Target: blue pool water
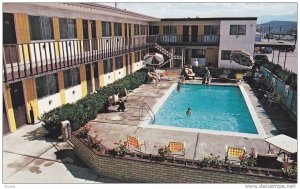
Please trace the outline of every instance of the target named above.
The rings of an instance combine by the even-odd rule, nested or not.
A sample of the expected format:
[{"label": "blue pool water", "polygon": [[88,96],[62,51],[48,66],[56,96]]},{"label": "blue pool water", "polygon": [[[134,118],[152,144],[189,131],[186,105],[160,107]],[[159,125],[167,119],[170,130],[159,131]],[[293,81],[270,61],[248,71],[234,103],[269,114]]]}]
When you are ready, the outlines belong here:
[{"label": "blue pool water", "polygon": [[[231,86],[211,86],[186,84],[182,86],[180,93],[176,92],[176,87],[157,112],[156,117],[155,125],[168,126],[213,130],[257,134],[257,131],[245,101],[239,87]],[[186,116],[186,112],[189,107],[192,109],[192,116]]]}]

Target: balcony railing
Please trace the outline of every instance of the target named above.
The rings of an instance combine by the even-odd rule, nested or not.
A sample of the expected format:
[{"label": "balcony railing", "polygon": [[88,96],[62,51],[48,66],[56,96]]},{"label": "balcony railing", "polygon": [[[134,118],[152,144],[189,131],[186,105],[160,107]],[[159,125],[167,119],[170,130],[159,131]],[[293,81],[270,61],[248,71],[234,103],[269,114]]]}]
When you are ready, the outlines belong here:
[{"label": "balcony railing", "polygon": [[190,46],[197,45],[216,46],[218,46],[220,37],[219,35],[150,35],[149,38],[149,42],[154,43],[166,44],[171,45],[185,45]]},{"label": "balcony railing", "polygon": [[105,37],[97,39],[79,40],[48,41],[23,44],[4,45],[3,50],[3,81],[9,83],[24,78],[36,75],[40,75],[66,68],[96,61],[100,59],[104,59],[147,48],[152,45],[146,42],[148,41],[147,36],[141,36],[125,37],[119,36],[121,37]]}]

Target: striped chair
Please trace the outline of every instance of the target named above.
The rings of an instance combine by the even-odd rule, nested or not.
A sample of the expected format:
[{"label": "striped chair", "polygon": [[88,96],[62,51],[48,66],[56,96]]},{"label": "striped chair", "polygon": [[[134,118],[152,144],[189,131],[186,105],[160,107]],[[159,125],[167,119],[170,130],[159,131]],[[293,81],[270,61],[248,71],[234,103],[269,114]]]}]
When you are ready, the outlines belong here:
[{"label": "striped chair", "polygon": [[145,154],[146,152],[146,148],[145,141],[139,141],[136,137],[132,136],[127,136],[127,149],[130,150],[133,148],[134,149],[133,151],[143,152],[141,151],[141,147],[144,146]]},{"label": "striped chair", "polygon": [[[237,159],[244,155],[245,155],[246,151],[245,147],[241,148],[228,147],[226,144],[225,149],[226,149],[225,162],[229,161],[228,160],[228,157],[232,157]],[[235,160],[230,160],[233,161],[237,161]]]},{"label": "striped chair", "polygon": [[181,143],[183,142],[179,142],[169,141],[168,143],[168,147],[171,153],[170,155],[175,157],[176,156],[181,156],[185,157],[185,142]]}]

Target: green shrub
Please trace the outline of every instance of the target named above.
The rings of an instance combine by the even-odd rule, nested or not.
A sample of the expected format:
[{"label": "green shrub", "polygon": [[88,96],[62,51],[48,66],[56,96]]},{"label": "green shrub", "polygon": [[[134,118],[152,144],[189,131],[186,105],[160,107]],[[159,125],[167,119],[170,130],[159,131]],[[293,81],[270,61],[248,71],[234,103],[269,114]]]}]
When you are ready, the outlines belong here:
[{"label": "green shrub", "polygon": [[[247,69],[238,69],[230,68],[232,69],[218,68],[209,68],[210,73],[213,78],[218,78],[223,74],[225,70],[228,72],[229,72],[229,76],[230,78],[234,78],[235,76],[235,74],[240,73],[246,73]],[[205,67],[193,67],[193,71],[196,75],[198,77],[204,77],[204,75],[206,71]],[[184,72],[184,71],[185,70],[181,71]]]},{"label": "green shrub", "polygon": [[108,97],[112,95],[116,92],[118,92],[122,95],[125,95],[125,88],[128,90],[132,90],[138,87],[144,83],[146,75],[144,71],[138,71],[112,83],[98,90],[94,93],[90,94],[74,103],[70,104],[66,104],[60,107],[58,107],[46,113],[41,116],[41,120],[45,129],[48,130],[49,136],[55,138],[61,135],[60,125],[61,121],[69,120],[73,132],[77,130],[84,125],[89,121],[95,119],[98,113],[103,113],[105,110],[105,106],[107,102]]},{"label": "green shrub", "polygon": [[262,65],[265,68],[269,70],[275,75],[279,78],[286,84],[291,86],[292,88],[293,89],[297,91],[297,74],[293,73],[290,71],[284,70],[280,65],[272,63],[273,62],[263,62]]}]

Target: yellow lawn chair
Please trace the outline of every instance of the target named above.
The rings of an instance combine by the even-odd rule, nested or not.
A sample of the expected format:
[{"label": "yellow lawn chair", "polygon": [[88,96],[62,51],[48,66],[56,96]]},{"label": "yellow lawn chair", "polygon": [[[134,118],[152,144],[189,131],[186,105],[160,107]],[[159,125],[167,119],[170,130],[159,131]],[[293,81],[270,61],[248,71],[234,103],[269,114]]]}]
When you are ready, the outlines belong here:
[{"label": "yellow lawn chair", "polygon": [[177,156],[181,156],[185,157],[185,142],[181,143],[183,142],[179,142],[169,141],[168,143],[168,147],[171,153],[170,155],[175,157]]},{"label": "yellow lawn chair", "polygon": [[225,162],[229,161],[228,160],[228,157],[232,157],[236,159],[234,160],[230,160],[233,161],[238,161],[240,160],[236,160],[239,158],[244,155],[245,155],[246,151],[245,147],[241,148],[229,147],[226,144],[225,148],[226,152],[225,158]]},{"label": "yellow lawn chair", "polygon": [[132,136],[127,136],[127,148],[130,152],[131,151],[133,147],[133,151],[141,152],[142,154],[141,147],[144,146],[145,154],[146,152],[146,148],[145,141],[139,141],[136,137]]},{"label": "yellow lawn chair", "polygon": [[244,80],[243,79],[244,74],[237,74],[235,75],[236,79],[240,81],[240,80]]}]

